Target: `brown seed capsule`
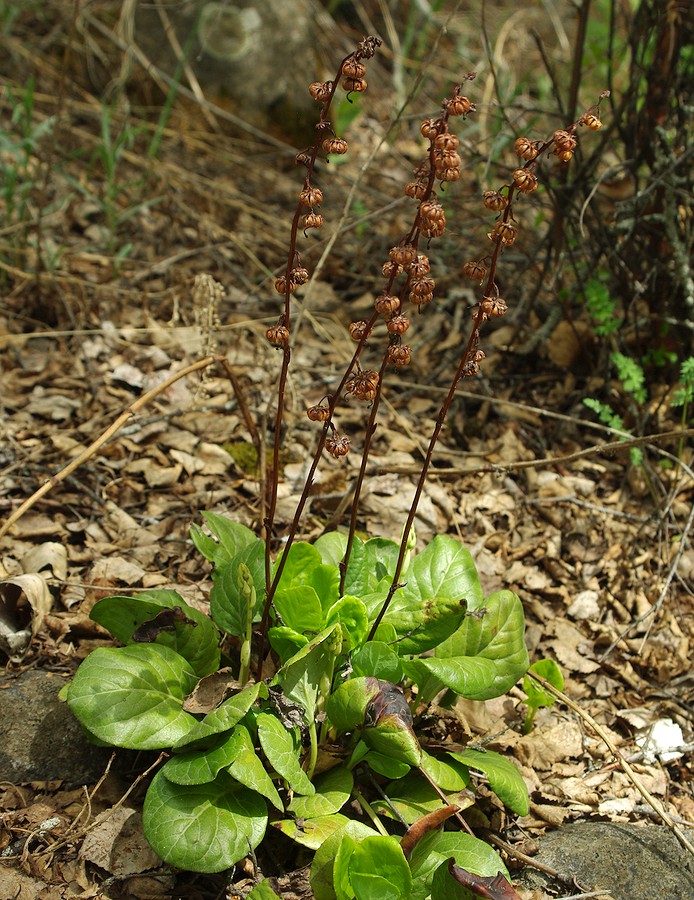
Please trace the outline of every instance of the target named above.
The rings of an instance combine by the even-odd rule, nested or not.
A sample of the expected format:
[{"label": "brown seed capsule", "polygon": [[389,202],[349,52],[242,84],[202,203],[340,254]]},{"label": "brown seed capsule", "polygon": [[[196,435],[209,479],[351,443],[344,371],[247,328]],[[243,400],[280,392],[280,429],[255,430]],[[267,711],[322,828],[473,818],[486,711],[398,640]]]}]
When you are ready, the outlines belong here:
[{"label": "brown seed capsule", "polygon": [[304,230],[322,227],[325,221],[322,215],[314,212],[310,212],[302,217],[302,226]]},{"label": "brown seed capsule", "polygon": [[481,282],[485,277],[487,273],[487,269],[486,266],[479,262],[475,261],[470,261],[465,263],[462,269],[464,276],[472,280]]},{"label": "brown seed capsule", "polygon": [[347,142],[343,139],[335,137],[330,137],[323,140],[322,147],[325,153],[329,154],[342,155],[346,153],[348,148]]},{"label": "brown seed capsule", "polygon": [[517,228],[513,225],[507,222],[497,222],[488,236],[494,243],[510,246],[514,243],[517,235]]},{"label": "brown seed capsule", "polygon": [[348,330],[351,338],[355,341],[359,341],[367,335],[370,334],[367,321],[362,320],[350,323]]},{"label": "brown seed capsule", "polygon": [[436,198],[431,198],[422,202],[419,207],[419,215],[422,220],[435,220],[439,218],[443,212],[443,208]]},{"label": "brown seed capsule", "polygon": [[[280,276],[274,280],[274,285],[275,289],[280,295],[286,294],[287,284],[285,276]],[[296,284],[294,284],[290,277],[289,288],[290,293],[293,293],[296,287]]]},{"label": "brown seed capsule", "polygon": [[382,41],[378,37],[369,36],[360,41],[355,52],[355,58],[372,58],[375,54],[377,49],[382,45]]},{"label": "brown seed capsule", "polygon": [[365,79],[361,78],[344,77],[341,83],[342,87],[347,93],[356,92],[364,92],[367,87],[367,83]]},{"label": "brown seed capsule", "polygon": [[420,126],[420,132],[422,136],[428,139],[433,139],[437,136],[442,125],[441,119],[430,118],[423,121]]},{"label": "brown seed capsule", "polygon": [[344,456],[349,452],[350,442],[348,438],[343,437],[337,436],[331,436],[326,439],[325,446],[328,453],[335,458],[340,458]]},{"label": "brown seed capsule", "polygon": [[387,329],[390,334],[394,334],[401,335],[405,333],[409,327],[411,321],[404,315],[397,314],[391,317],[386,324]]},{"label": "brown seed capsule", "polygon": [[451,116],[464,116],[471,112],[477,111],[475,105],[466,96],[458,95],[450,100],[444,101],[444,105],[450,117]]},{"label": "brown seed capsule", "polygon": [[592,113],[588,113],[582,118],[582,123],[586,125],[590,129],[596,131],[600,130],[603,126],[603,124],[599,117]]},{"label": "brown seed capsule", "polygon": [[435,280],[429,276],[422,276],[420,277],[411,279],[409,283],[409,297],[412,302],[417,303],[421,301],[416,298],[421,298],[433,293],[435,286]]},{"label": "brown seed capsule", "polygon": [[383,276],[390,279],[391,277],[394,278],[403,271],[402,266],[392,260],[389,260],[383,264],[382,271]]},{"label": "brown seed capsule", "polygon": [[426,195],[428,187],[427,181],[417,180],[419,181],[410,182],[405,185],[405,191],[406,195],[415,199],[423,199]]},{"label": "brown seed capsule", "polygon": [[302,285],[307,283],[309,279],[309,273],[307,269],[302,266],[295,266],[290,272],[290,276],[291,282],[295,285]]},{"label": "brown seed capsule", "polygon": [[266,334],[266,338],[270,344],[276,347],[282,348],[287,345],[289,338],[289,333],[286,327],[278,324],[267,329]]},{"label": "brown seed capsule", "polygon": [[432,220],[422,223],[420,227],[421,234],[427,239],[440,236],[444,233],[446,225],[445,216],[442,214],[440,219],[436,220]]},{"label": "brown seed capsule", "polygon": [[431,292],[427,292],[416,295],[409,294],[409,298],[410,302],[420,308],[432,302],[434,297],[433,291]]},{"label": "brown seed capsule", "polygon": [[362,78],[366,72],[366,65],[359,61],[354,56],[350,56],[342,65],[341,72],[343,76],[354,78]]},{"label": "brown seed capsule", "polygon": [[573,151],[569,150],[563,150],[559,147],[555,147],[553,151],[553,155],[557,157],[564,162],[569,162],[573,157]]},{"label": "brown seed capsule", "polygon": [[437,169],[436,173],[441,182],[456,182],[460,177],[460,168],[455,166],[442,169]]},{"label": "brown seed capsule", "polygon": [[562,151],[567,151],[574,152],[577,142],[577,141],[574,135],[562,130],[554,131],[553,138],[556,148]]},{"label": "brown seed capsule", "polygon": [[389,316],[399,311],[400,307],[400,300],[396,295],[380,294],[374,302],[375,309],[379,314]]},{"label": "brown seed capsule", "polygon": [[359,371],[353,374],[348,381],[345,391],[347,395],[351,395],[358,399],[370,402],[376,397],[379,381],[379,377],[377,371]]},{"label": "brown seed capsule", "polygon": [[459,144],[459,139],[456,135],[449,132],[444,132],[436,136],[434,140],[434,147],[440,151],[455,151]]},{"label": "brown seed capsule", "polygon": [[440,170],[450,168],[459,168],[461,163],[461,159],[458,153],[454,150],[434,150],[434,167],[438,175]]},{"label": "brown seed capsule", "polygon": [[512,177],[516,188],[522,193],[528,194],[537,190],[538,184],[538,180],[536,176],[526,168],[519,168],[513,171]]},{"label": "brown seed capsule", "polygon": [[323,422],[328,420],[330,416],[330,411],[328,407],[320,405],[316,405],[308,408],[307,413],[308,418],[312,421],[316,421]]},{"label": "brown seed capsule", "polygon": [[411,360],[411,348],[409,345],[395,344],[390,344],[387,350],[387,358],[389,363],[398,367],[408,365]]},{"label": "brown seed capsule", "polygon": [[407,267],[416,259],[417,253],[414,247],[410,243],[406,243],[393,247],[389,251],[389,256],[392,260],[405,268]]},{"label": "brown seed capsule", "polygon": [[537,144],[524,137],[520,137],[514,142],[514,147],[516,154],[526,161],[534,160],[537,156],[539,151]]},{"label": "brown seed capsule", "polygon": [[486,208],[495,211],[500,211],[504,209],[508,206],[508,198],[495,190],[488,190],[483,192],[483,201]]},{"label": "brown seed capsule", "polygon": [[299,199],[302,204],[308,207],[320,206],[323,200],[323,196],[322,192],[319,188],[311,186],[302,190],[299,195]]},{"label": "brown seed capsule", "polygon": [[492,318],[503,316],[507,310],[507,304],[502,298],[498,297],[485,296],[478,306],[477,317],[483,321]]},{"label": "brown seed capsule", "polygon": [[426,275],[430,272],[430,262],[427,256],[419,254],[409,267],[409,272],[411,276],[415,278]]},{"label": "brown seed capsule", "polygon": [[309,85],[309,93],[313,99],[319,102],[326,102],[330,97],[333,86],[333,81],[327,81],[325,82],[315,82]]},{"label": "brown seed capsule", "polygon": [[308,167],[310,163],[311,156],[308,151],[301,151],[295,155],[295,161],[297,165],[303,165]]},{"label": "brown seed capsule", "polygon": [[480,362],[484,359],[486,354],[481,350],[476,350],[471,355],[471,357],[465,365],[462,374],[465,376],[471,376],[477,374],[480,369]]}]

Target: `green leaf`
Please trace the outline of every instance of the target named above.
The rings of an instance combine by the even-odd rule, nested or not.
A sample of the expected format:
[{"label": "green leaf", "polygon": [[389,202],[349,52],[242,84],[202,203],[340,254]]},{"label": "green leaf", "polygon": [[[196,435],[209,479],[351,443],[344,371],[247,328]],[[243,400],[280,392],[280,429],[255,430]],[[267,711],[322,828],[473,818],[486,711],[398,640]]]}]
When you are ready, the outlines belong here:
[{"label": "green leaf", "polygon": [[351,662],[355,676],[371,676],[397,684],[403,679],[403,671],[399,657],[392,648],[382,641],[369,641],[351,655]]},{"label": "green leaf", "polygon": [[[467,698],[481,700],[499,696],[509,690],[527,670],[529,662],[524,636],[524,617],[522,603],[512,591],[502,590],[487,598],[484,612],[479,616],[466,616],[462,626],[455,634],[435,650],[436,659],[465,658],[473,657],[488,662],[471,670],[473,675],[467,674],[468,663],[461,660],[461,679],[456,679],[454,673],[446,670],[444,684]],[[491,684],[488,683],[489,661],[494,662],[494,672]],[[439,678],[444,674],[442,670],[431,671]],[[474,684],[474,679],[479,679],[479,685]]]},{"label": "green leaf", "polygon": [[520,816],[527,815],[529,808],[528,791],[520,772],[511,760],[492,751],[467,749],[462,752],[450,752],[452,757],[470,768],[476,769],[486,775],[491,789],[507,807]]},{"label": "green leaf", "polygon": [[386,778],[392,780],[397,780],[407,775],[411,768],[409,764],[401,760],[374,750],[369,750],[364,759],[372,770]]},{"label": "green leaf", "polygon": [[[286,590],[292,587],[308,584],[313,570],[322,564],[320,553],[314,546],[304,542],[295,542],[290,547],[286,559],[279,584],[278,589]],[[280,560],[284,558],[285,552],[279,556],[273,568],[273,579],[278,568]]]},{"label": "green leaf", "polygon": [[554,660],[548,659],[541,659],[531,665],[523,682],[523,690],[526,694],[528,699],[528,705],[536,709],[540,707],[550,707],[554,705],[556,698],[530,677],[530,673],[539,675],[560,691],[564,689],[564,678],[560,668]]},{"label": "green leaf", "polygon": [[350,821],[344,814],[334,813],[299,822],[295,819],[284,820],[273,822],[273,826],[295,842],[312,850],[317,850],[329,837],[342,828]]},{"label": "green leaf", "polygon": [[356,597],[345,595],[330,608],[326,616],[325,623],[329,625],[339,622],[342,634],[343,644],[343,650],[347,652],[361,645],[367,637],[369,625],[367,610],[363,602]]},{"label": "green leaf", "polygon": [[[411,825],[425,815],[441,808],[442,804],[442,798],[417,770],[411,770],[406,776],[388,785],[385,792],[391,804],[408,824]],[[472,805],[474,801],[467,791],[460,791],[444,792],[448,803],[464,809]],[[388,802],[380,799],[373,799],[372,806],[378,813],[393,818],[393,812]]]},{"label": "green leaf", "polygon": [[351,820],[327,839],[316,852],[311,868],[310,881],[315,900],[337,900],[337,896],[334,886],[334,868],[336,856],[344,838],[354,842],[376,834],[375,830],[357,820]]},{"label": "green leaf", "polygon": [[402,665],[405,675],[419,686],[421,693],[426,701],[446,686],[462,697],[478,699],[497,696],[495,686],[498,666],[494,660],[475,657],[460,657],[441,659],[435,657],[407,660],[403,660]]},{"label": "green leaf", "polygon": [[[508,872],[501,859],[491,846],[473,836],[460,832],[448,831],[439,831],[427,834],[417,843],[410,857],[409,863],[413,878],[413,900],[423,900],[431,893],[434,874],[439,867],[452,857],[456,864],[480,876],[489,877],[500,873],[510,880]],[[449,895],[438,893],[439,900],[443,900]]]},{"label": "green leaf", "polygon": [[475,610],[482,604],[483,594],[475,566],[469,551],[452,538],[439,534],[412,562],[406,584],[396,592],[383,621],[394,626],[400,639],[395,648],[400,655],[411,653],[418,654],[436,646],[454,633],[464,618],[465,609]]},{"label": "green leaf", "polygon": [[218,514],[207,511],[202,514],[208,527],[219,542],[212,555],[208,555],[212,548],[208,541],[200,541],[199,547],[197,541],[202,533],[198,530],[191,532],[194,542],[202,554],[216,565],[229,561],[247,546],[259,540],[252,531],[239,523]]},{"label": "green leaf", "polygon": [[247,855],[250,848],[256,848],[264,836],[267,823],[267,812],[264,800],[257,793],[245,789],[223,771],[212,783],[195,786],[183,786],[172,783],[160,771],[155,776],[146,795],[143,811],[143,830],[153,848],[165,862],[185,870],[207,873],[220,872],[229,868]]},{"label": "green leaf", "polygon": [[349,878],[356,900],[409,900],[412,887],[412,879],[409,866],[397,840],[393,837],[378,835],[364,838],[356,847],[350,857],[348,866]]},{"label": "green leaf", "polygon": [[246,787],[256,791],[270,801],[281,813],[285,810],[277,790],[272,780],[255,750],[248,729],[241,725],[237,725],[234,730],[234,734],[240,736],[240,745],[236,757],[228,766],[229,773],[239,782]]},{"label": "green leaf", "polygon": [[[398,543],[384,538],[377,537],[368,540],[364,546],[367,567],[370,574],[369,583],[372,590],[384,579],[388,579],[390,583],[395,572],[400,548]],[[407,569],[401,573],[403,580],[407,575]]]},{"label": "green leaf", "polygon": [[363,724],[368,704],[378,693],[380,689],[378,679],[367,677],[357,677],[349,680],[340,685],[331,695],[326,705],[326,712],[331,722],[338,732],[348,732]]},{"label": "green leaf", "polygon": [[195,686],[197,679],[186,660],[168,647],[147,644],[118,648],[101,648],[92,652],[80,666],[68,690],[68,705],[80,722],[100,740],[112,745],[132,749],[157,749],[170,746],[186,736],[197,724],[195,718],[182,709],[183,701]]},{"label": "green leaf", "polygon": [[467,767],[453,760],[445,760],[423,752],[421,767],[426,774],[434,781],[441,790],[451,792],[458,792],[463,790],[471,783]]},{"label": "green leaf", "polygon": [[311,724],[315,718],[317,698],[320,692],[322,679],[332,677],[335,655],[340,652],[341,634],[339,625],[335,624],[330,626],[315,637],[282,666],[271,682],[280,686],[286,697],[302,706],[305,711],[307,724]]},{"label": "green leaf", "polygon": [[144,623],[152,619],[164,609],[172,609],[178,605],[186,616],[196,622],[196,626],[174,622],[173,631],[160,631],[156,639],[156,645],[168,647],[189,661],[196,675],[202,677],[216,671],[220,666],[219,632],[205,614],[187,604],[176,591],[168,590],[152,590],[139,593],[136,597],[116,595],[102,599],[95,604],[89,617],[108,630],[120,643],[129,644],[134,631]]},{"label": "green leaf", "polygon": [[215,779],[220,771],[231,764],[243,746],[243,742],[241,734],[235,731],[220,740],[218,745],[210,749],[187,751],[175,755],[162,767],[161,771],[169,781],[182,785],[193,785],[209,783]]},{"label": "green leaf", "polygon": [[307,584],[313,588],[319,598],[323,614],[334,605],[338,600],[340,596],[340,574],[339,570],[336,566],[321,564],[311,571]]},{"label": "green leaf", "polygon": [[268,695],[267,688],[263,683],[249,685],[238,693],[230,697],[209,713],[180,739],[174,744],[174,748],[178,749],[193,742],[200,742],[208,740],[215,735],[230,730],[244,717],[259,697],[266,699]]},{"label": "green leaf", "polygon": [[300,745],[296,738],[294,731],[288,731],[282,723],[273,715],[266,713],[260,713],[257,718],[258,734],[263,752],[275,770],[289,785],[298,794],[311,795],[315,793],[315,788],[300,765]]},{"label": "green leaf", "polygon": [[309,643],[308,637],[286,626],[275,626],[268,629],[268,639],[274,651],[278,654],[281,664],[285,663],[295,655],[300,650]]},{"label": "green leaf", "polygon": [[337,766],[316,777],[313,782],[317,793],[310,796],[295,796],[287,809],[297,818],[311,819],[320,816],[326,816],[337,812],[348,802],[353,788],[354,780],[352,773],[343,766]]},{"label": "green leaf", "polygon": [[246,566],[250,574],[256,595],[253,617],[258,619],[265,587],[264,564],[264,546],[261,540],[254,539],[253,543],[247,544],[231,559],[217,565],[213,578],[213,585],[210,595],[210,615],[221,629],[244,640],[246,632],[248,601],[240,566]]},{"label": "green leaf", "polygon": [[278,589],[274,598],[274,605],[284,625],[299,633],[319,631],[323,625],[323,612],[320,600],[315,590],[306,584],[295,587],[284,589]]}]

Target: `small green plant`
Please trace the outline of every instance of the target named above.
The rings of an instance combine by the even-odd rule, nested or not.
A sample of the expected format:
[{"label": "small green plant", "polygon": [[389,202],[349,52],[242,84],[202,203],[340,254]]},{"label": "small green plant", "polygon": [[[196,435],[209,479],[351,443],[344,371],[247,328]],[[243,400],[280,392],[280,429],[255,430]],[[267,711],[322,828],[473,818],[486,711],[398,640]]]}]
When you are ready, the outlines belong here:
[{"label": "small green plant", "polygon": [[524,726],[524,732],[529,733],[532,729],[535,717],[540,708],[553,706],[556,698],[530,676],[539,675],[560,691],[564,689],[564,680],[562,672],[556,662],[550,659],[543,659],[537,661],[530,666],[523,682],[523,689],[527,697],[527,711]]},{"label": "small green plant", "polygon": [[[461,813],[474,803],[477,772],[509,810],[521,816],[528,811],[528,792],[515,764],[497,753],[472,746],[433,747],[417,729],[434,698],[485,700],[505,694],[529,668],[519,596],[505,589],[485,597],[471,554],[450,536],[438,535],[416,553],[415,516],[439,436],[461,378],[475,376],[484,358],[479,335],[486,322],[508,311],[495,279],[501,253],[517,239],[517,201],[537,190],[539,165],[549,151],[566,164],[574,154],[578,126],[599,129],[599,103],[544,142],[518,137],[513,145],[521,160],[508,183],[483,194],[484,208],[495,217],[484,253],[463,266],[464,275],[483,287],[432,433],[399,542],[379,537],[361,540],[356,521],[385,379],[410,363],[413,348],[402,339],[410,326],[406,303],[421,312],[432,302],[436,285],[423,247],[446,231],[446,215],[438,192],[461,177],[461,160],[450,122],[476,111],[462,90],[470,72],[419,130],[430,146],[404,191],[416,204],[411,228],[390,251],[382,268],[384,284],[369,318],[348,326],[356,349],[338,385],[306,412],[321,430],[293,519],[279,537],[276,519],[286,389],[291,358],[293,294],[310,279],[298,249],[299,233],[323,227],[323,190],[314,183],[318,156],[341,157],[348,143],[337,135],[329,113],[339,84],[350,95],[364,92],[366,64],[382,42],[369,36],[341,62],[335,80],[310,84],[309,92],[321,106],[314,145],[296,155],[306,171],[293,218],[286,263],[273,285],[284,300],[277,322],[266,330],[267,341],[281,353],[272,451],[261,489],[264,506],[262,536],[212,511],[204,514],[207,530],[192,527],[192,543],[213,568],[208,618],[171,590],[105,598],[95,605],[90,615],[125,646],[95,650],[81,665],[64,695],[71,709],[94,740],[119,747],[167,751],[169,757],[148,786],[142,821],[150,843],[166,862],[189,870],[212,873],[230,868],[261,843],[269,825],[316,853],[310,874],[317,900],[466,899],[473,888],[498,884],[512,898],[506,867],[495,852],[474,835]],[[312,545],[297,538],[316,469],[326,454],[340,461],[352,442],[336,428],[337,409],[346,396],[369,405],[348,531],[323,533]],[[360,366],[375,329],[383,331],[384,343],[379,370]],[[107,144],[103,152],[113,173],[124,143]],[[442,831],[442,822],[453,815],[467,833]],[[254,892],[257,897],[273,896],[262,884]],[[372,791],[376,776],[384,787]]]}]

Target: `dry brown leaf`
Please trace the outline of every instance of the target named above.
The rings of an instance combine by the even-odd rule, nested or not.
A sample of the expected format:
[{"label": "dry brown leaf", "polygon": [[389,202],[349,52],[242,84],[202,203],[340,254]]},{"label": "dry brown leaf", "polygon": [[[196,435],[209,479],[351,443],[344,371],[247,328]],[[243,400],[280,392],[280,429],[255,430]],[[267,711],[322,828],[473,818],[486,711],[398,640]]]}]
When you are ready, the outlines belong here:
[{"label": "dry brown leaf", "polygon": [[38,632],[52,605],[52,599],[45,580],[40,574],[24,574],[0,582],[0,648],[11,657],[21,656],[29,646],[32,636]]}]

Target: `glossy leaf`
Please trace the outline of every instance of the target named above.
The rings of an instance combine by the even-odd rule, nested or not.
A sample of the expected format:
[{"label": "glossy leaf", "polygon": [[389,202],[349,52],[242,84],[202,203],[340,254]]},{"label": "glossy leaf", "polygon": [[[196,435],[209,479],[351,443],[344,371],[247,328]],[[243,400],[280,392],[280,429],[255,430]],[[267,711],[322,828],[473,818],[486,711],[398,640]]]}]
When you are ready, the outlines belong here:
[{"label": "glossy leaf", "polygon": [[267,698],[268,692],[264,683],[247,685],[243,690],[227,699],[219,706],[206,715],[200,722],[196,722],[194,728],[190,729],[184,737],[174,744],[174,748],[178,749],[191,743],[207,741],[215,735],[228,731],[245,716],[259,697]]},{"label": "glossy leaf", "polygon": [[[286,590],[292,587],[308,584],[310,579],[311,571],[322,564],[320,553],[314,546],[304,542],[294,542],[290,548],[283,569],[278,589]],[[285,556],[284,551],[273,566],[273,578],[278,568],[279,562]]]},{"label": "glossy leaf", "polygon": [[300,765],[300,744],[293,731],[287,731],[280,721],[274,716],[267,713],[260,713],[257,718],[258,734],[262,749],[270,764],[296,793],[307,795],[315,794],[315,788]]},{"label": "glossy leaf", "polygon": [[[408,824],[411,825],[425,815],[441,808],[442,804],[442,798],[418,771],[413,770],[403,778],[389,784],[385,792],[391,804]],[[448,804],[464,809],[472,805],[474,801],[470,793],[463,790],[459,791],[443,792]],[[386,801],[379,799],[374,799],[372,805],[378,813],[389,817],[393,817],[392,809]]]},{"label": "glossy leaf", "polygon": [[243,725],[237,725],[234,730],[234,735],[239,739],[239,746],[235,757],[228,766],[228,772],[239,782],[246,787],[256,791],[270,801],[276,809],[283,813],[284,808],[279,794],[275,785],[256,752],[248,730]]},{"label": "glossy leaf", "polygon": [[212,512],[207,511],[202,513],[209,529],[219,542],[214,547],[210,542],[210,538],[194,526],[191,530],[191,536],[196,547],[204,556],[216,565],[222,564],[229,561],[247,546],[259,540],[252,531],[239,523],[228,518]]},{"label": "glossy leaf", "polygon": [[493,751],[467,749],[462,752],[451,752],[450,756],[468,767],[478,770],[486,775],[491,789],[507,807],[520,816],[527,815],[529,807],[528,793],[526,785],[518,769],[511,760]]},{"label": "glossy leaf", "polygon": [[337,831],[342,828],[350,821],[345,815],[338,813],[333,813],[304,820],[291,819],[272,822],[273,826],[295,842],[312,850],[316,850],[330,837]]},{"label": "glossy leaf", "polygon": [[288,627],[299,633],[310,631],[319,631],[323,625],[323,611],[320,600],[315,590],[307,585],[301,585],[285,589],[278,589],[274,598],[274,605],[284,626]]},{"label": "glossy leaf", "polygon": [[193,785],[209,783],[215,779],[221,770],[229,766],[241,750],[243,743],[240,733],[235,731],[220,740],[218,745],[212,748],[203,750],[186,751],[172,756],[161,769],[166,778],[174,783],[182,785]]},{"label": "glossy leaf", "polygon": [[423,752],[421,767],[441,790],[450,792],[461,791],[469,785],[470,779],[467,767],[450,757],[444,758],[433,756],[426,752]]},{"label": "glossy leaf", "polygon": [[311,819],[320,816],[326,816],[339,811],[349,801],[353,787],[354,781],[352,773],[343,766],[336,766],[313,779],[316,793],[310,796],[295,796],[289,805],[288,809],[296,818]]},{"label": "glossy leaf", "polygon": [[347,652],[362,645],[366,639],[369,628],[369,622],[366,608],[362,601],[356,597],[346,595],[340,599],[328,610],[325,620],[327,626],[338,622],[342,631],[343,651]]},{"label": "glossy leaf", "polygon": [[268,639],[274,651],[278,654],[281,664],[285,663],[290,659],[300,650],[309,643],[308,637],[286,626],[276,626],[268,629]]},{"label": "glossy leaf", "polygon": [[395,837],[377,835],[360,841],[349,859],[349,878],[356,900],[410,900],[412,886],[412,878],[409,866]]},{"label": "glossy leaf", "polygon": [[[444,831],[429,833],[417,843],[410,857],[409,863],[413,877],[413,887],[412,900],[425,900],[432,891],[432,882],[437,869],[451,859],[461,866],[482,876],[493,876],[500,873],[509,879],[508,871],[499,856],[490,845],[470,835],[457,831]],[[441,900],[449,896],[453,897],[457,896],[451,886],[451,894],[439,893],[437,888],[437,897]]]},{"label": "glossy leaf", "polygon": [[67,701],[71,710],[86,729],[102,741],[115,746],[133,749],[157,749],[170,746],[187,735],[197,724],[196,720],[182,709],[183,700],[196,684],[197,678],[184,658],[167,647],[147,644],[116,648],[101,648],[92,652],[81,664],[68,690]]},{"label": "glossy leaf", "polygon": [[355,676],[370,676],[395,683],[401,682],[403,676],[403,671],[399,657],[392,648],[382,641],[369,641],[351,655],[351,662]]},{"label": "glossy leaf", "polygon": [[335,860],[341,844],[345,838],[355,842],[376,834],[374,829],[361,822],[355,820],[351,820],[327,839],[316,852],[311,868],[310,881],[315,900],[337,900],[337,896],[334,886],[334,870]]},{"label": "glossy leaf", "polygon": [[219,872],[229,868],[247,855],[250,848],[256,848],[264,836],[267,823],[267,813],[265,802],[258,794],[243,787],[223,771],[212,783],[195,786],[182,786],[169,781],[160,771],[155,776],[146,795],[143,811],[143,829],[153,848],[166,863],[194,872]]},{"label": "glossy leaf", "polygon": [[273,684],[279,685],[286,697],[302,706],[305,711],[307,724],[312,723],[315,717],[316,705],[323,677],[332,675],[335,656],[339,653],[341,642],[340,626],[336,623],[321,632],[282,666],[273,680]]},{"label": "glossy leaf", "polygon": [[240,565],[247,566],[256,594],[253,619],[259,618],[264,592],[264,546],[261,540],[256,540],[246,545],[231,559],[217,566],[213,578],[213,585],[210,594],[210,614],[219,628],[242,639],[245,639],[248,608],[248,601],[244,586],[243,577],[239,570]]},{"label": "glossy leaf", "polygon": [[326,712],[331,722],[338,732],[348,732],[363,724],[366,711],[368,704],[379,691],[379,683],[377,679],[366,677],[358,677],[349,680],[340,685],[331,695],[326,705]]},{"label": "glossy leaf", "polygon": [[490,668],[474,670],[480,682],[478,690],[473,683],[465,683],[466,675],[461,686],[465,691],[458,690],[453,676],[447,672],[444,683],[453,690],[468,698],[481,700],[499,696],[509,690],[527,670],[529,661],[524,638],[524,617],[522,605],[518,597],[510,591],[504,590],[491,595],[486,601],[484,614],[467,616],[460,629],[437,649],[435,654],[438,659],[461,658],[475,658],[493,663],[494,673],[490,684],[484,685]]},{"label": "glossy leaf", "polygon": [[89,617],[108,630],[119,641],[124,644],[132,643],[133,634],[147,622],[155,619],[162,611],[179,607],[184,615],[196,623],[195,628],[180,621],[173,621],[173,630],[160,630],[156,636],[156,645],[168,647],[189,661],[195,673],[200,677],[210,674],[218,669],[220,664],[219,633],[208,617],[203,613],[187,604],[176,591],[168,590],[153,590],[140,593],[136,596],[115,595],[98,601],[92,609]]},{"label": "glossy leaf", "polygon": [[372,770],[386,778],[392,780],[396,780],[402,778],[410,771],[411,767],[409,764],[401,760],[374,750],[370,750],[363,759],[365,760]]},{"label": "glossy leaf", "polygon": [[529,677],[530,674],[537,674],[543,678],[560,691],[564,689],[564,678],[560,668],[554,660],[548,659],[541,659],[531,665],[523,682],[523,690],[526,694],[528,699],[528,705],[536,708],[543,707],[550,707],[554,704],[556,699],[553,695],[543,688],[541,684]]}]

